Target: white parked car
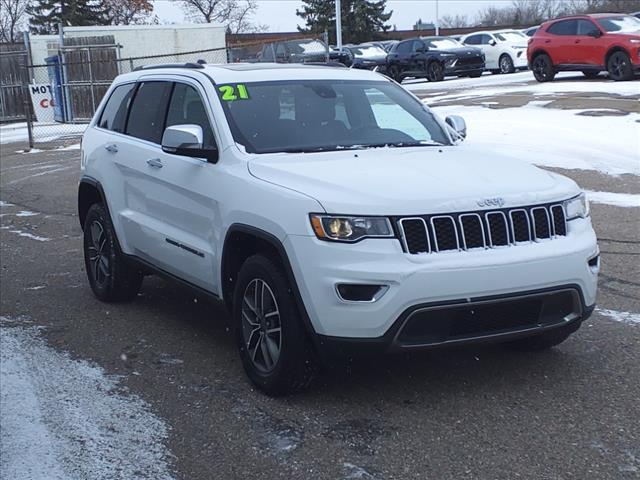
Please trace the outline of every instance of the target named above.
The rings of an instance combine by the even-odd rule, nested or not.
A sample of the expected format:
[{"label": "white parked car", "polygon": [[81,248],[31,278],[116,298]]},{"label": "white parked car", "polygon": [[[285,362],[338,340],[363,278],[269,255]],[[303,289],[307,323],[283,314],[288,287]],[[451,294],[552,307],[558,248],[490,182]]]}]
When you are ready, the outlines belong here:
[{"label": "white parked car", "polygon": [[560,343],[579,327],[595,308],[599,252],[584,194],[573,181],[516,159],[462,143],[467,130],[460,116],[441,120],[414,96],[384,76],[370,71],[301,65],[249,64],[211,65],[186,64],[145,68],[116,78],[85,133],[82,144],[78,207],[84,234],[84,257],[90,287],[100,300],[109,302],[135,299],[145,275],[156,272],[227,305],[244,368],[252,381],[270,395],[297,392],[309,383],[325,355],[359,349],[400,352],[477,342],[501,342],[525,349],[545,349]]},{"label": "white parked car", "polygon": [[512,73],[519,69],[527,69],[527,59],[526,55],[528,38],[524,33],[514,30],[500,30],[498,31],[487,31],[471,33],[463,37],[461,41],[467,45],[477,47],[481,49],[485,55],[486,69],[495,73]]}]

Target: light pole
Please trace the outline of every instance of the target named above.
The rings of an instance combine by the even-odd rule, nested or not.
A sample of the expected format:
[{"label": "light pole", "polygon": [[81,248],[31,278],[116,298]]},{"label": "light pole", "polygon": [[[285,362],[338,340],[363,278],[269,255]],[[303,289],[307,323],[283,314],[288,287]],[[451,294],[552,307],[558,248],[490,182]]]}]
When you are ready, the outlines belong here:
[{"label": "light pole", "polygon": [[439,36],[439,1],[437,0],[435,0],[436,10],[435,29],[435,35],[438,36]]},{"label": "light pole", "polygon": [[341,20],[341,0],[335,0],[336,33],[336,46],[338,50],[342,51],[342,43]]}]

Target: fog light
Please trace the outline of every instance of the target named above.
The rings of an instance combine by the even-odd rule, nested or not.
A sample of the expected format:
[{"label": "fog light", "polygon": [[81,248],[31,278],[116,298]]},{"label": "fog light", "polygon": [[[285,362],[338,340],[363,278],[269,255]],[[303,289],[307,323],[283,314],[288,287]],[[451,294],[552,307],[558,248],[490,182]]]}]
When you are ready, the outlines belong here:
[{"label": "fog light", "polygon": [[336,290],[338,295],[341,300],[352,302],[374,302],[380,299],[385,294],[389,287],[386,285],[358,284],[348,284],[336,284]]}]

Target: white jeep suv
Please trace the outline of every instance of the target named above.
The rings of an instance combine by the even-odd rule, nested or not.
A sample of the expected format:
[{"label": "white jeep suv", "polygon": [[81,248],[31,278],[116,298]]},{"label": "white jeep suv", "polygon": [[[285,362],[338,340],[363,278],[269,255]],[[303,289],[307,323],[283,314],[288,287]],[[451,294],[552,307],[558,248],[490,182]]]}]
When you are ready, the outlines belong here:
[{"label": "white jeep suv", "polygon": [[595,309],[599,251],[583,193],[572,180],[461,142],[467,130],[459,117],[438,118],[421,102],[393,81],[374,72],[317,66],[262,64],[211,65],[186,64],[145,68],[116,78],[83,136],[78,204],[88,278],[94,294],[105,302],[134,299],[146,274],[159,273],[227,304],[245,371],[253,382],[270,395],[287,394],[306,387],[324,358],[357,350],[394,352],[486,341],[503,342],[520,348],[544,349],[564,341]]}]

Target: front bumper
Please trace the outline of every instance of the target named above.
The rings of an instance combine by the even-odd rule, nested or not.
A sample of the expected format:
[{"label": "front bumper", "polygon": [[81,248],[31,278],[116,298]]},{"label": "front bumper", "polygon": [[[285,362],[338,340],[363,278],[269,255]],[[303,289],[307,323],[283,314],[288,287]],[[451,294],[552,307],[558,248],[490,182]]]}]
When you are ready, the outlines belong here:
[{"label": "front bumper", "polygon": [[479,62],[481,63],[463,64],[456,63],[452,65],[445,63],[445,76],[454,76],[467,74],[477,72],[481,72],[485,70],[485,66],[484,62]]},{"label": "front bumper", "polygon": [[[589,265],[588,261],[598,255],[596,238],[588,218],[570,221],[568,236],[530,244],[481,250],[415,255],[405,254],[397,239],[369,239],[353,245],[324,242],[310,236],[288,236],[284,242],[304,305],[315,334],[325,336],[358,339],[384,338],[403,314],[422,305],[449,304],[476,299],[515,295],[522,293],[571,286],[579,293],[584,312],[595,304],[596,296],[598,265]],[[373,284],[388,285],[388,291],[375,302],[365,303],[343,301],[335,292],[338,283]]]}]

